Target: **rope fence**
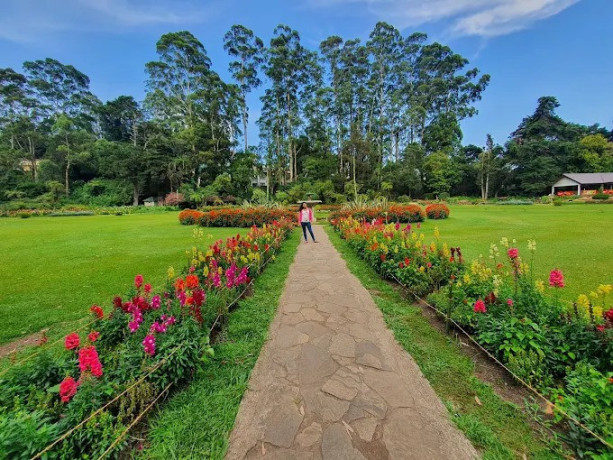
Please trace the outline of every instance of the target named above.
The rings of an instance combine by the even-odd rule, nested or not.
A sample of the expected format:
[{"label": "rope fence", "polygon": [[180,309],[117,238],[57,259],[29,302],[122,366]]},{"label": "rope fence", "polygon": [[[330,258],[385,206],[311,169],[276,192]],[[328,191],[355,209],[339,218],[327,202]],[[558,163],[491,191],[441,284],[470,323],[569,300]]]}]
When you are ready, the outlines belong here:
[{"label": "rope fence", "polygon": [[[162,367],[184,344],[185,342],[172,349],[168,355],[152,367],[147,374],[144,375],[111,400],[74,426],[31,458],[30,460],[41,459],[48,452],[60,443],[66,439],[73,433],[117,401],[132,389],[144,382],[147,378]],[[100,456],[98,460],[103,458],[113,451],[121,441],[128,433],[144,416],[164,394],[168,392],[173,383],[172,381],[154,399],[126,428]],[[228,310],[237,303],[254,283],[253,278],[240,293],[227,307]],[[259,267],[259,274],[272,259],[276,251],[270,251],[274,253]],[[220,313],[215,320],[209,332],[209,336],[222,316],[224,315]],[[283,240],[285,235],[274,240],[273,244]],[[248,269],[257,264],[253,262],[247,266]],[[92,324],[93,322],[81,327],[79,330]],[[65,339],[61,338],[58,342]]]},{"label": "rope fence", "polygon": [[[555,404],[511,370],[495,356],[485,348],[469,333],[458,323],[448,315],[429,303],[424,299],[413,293],[411,293],[417,301],[428,307],[444,318],[444,319],[452,324],[468,338],[473,344],[507,372],[517,381],[521,383],[524,387],[528,389],[548,405],[548,407],[555,409],[561,414],[588,433],[604,445],[613,449],[613,445],[569,414]],[[392,277],[401,287],[410,292],[410,289],[393,275]]]}]

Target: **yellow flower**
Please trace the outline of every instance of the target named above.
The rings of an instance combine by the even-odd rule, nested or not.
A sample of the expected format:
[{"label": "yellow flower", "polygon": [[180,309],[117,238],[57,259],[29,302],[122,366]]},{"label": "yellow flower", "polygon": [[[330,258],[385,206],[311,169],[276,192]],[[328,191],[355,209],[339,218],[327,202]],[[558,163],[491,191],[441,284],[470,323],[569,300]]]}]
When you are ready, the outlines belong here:
[{"label": "yellow flower", "polygon": [[545,285],[543,281],[541,280],[537,281],[536,280],[535,286],[538,292],[542,293],[541,294],[545,292]]},{"label": "yellow flower", "polygon": [[436,244],[433,242],[431,242],[430,246],[430,250],[433,252],[435,252],[437,248]]},{"label": "yellow flower", "polygon": [[421,273],[425,272],[425,268],[424,266],[420,266],[419,269],[419,270]]},{"label": "yellow flower", "polygon": [[593,292],[590,292],[589,296],[594,299],[597,299],[598,298],[598,294],[596,292],[592,291]]},{"label": "yellow flower", "polygon": [[175,272],[173,267],[171,266],[170,266],[167,271],[168,280],[169,279],[173,279],[175,276]]},{"label": "yellow flower", "polygon": [[446,242],[445,244],[444,242],[443,247],[443,253],[446,258],[449,258],[450,256],[450,251]]},{"label": "yellow flower", "polygon": [[203,271],[203,275],[204,277],[208,277],[209,273],[209,269],[208,267],[204,267]]},{"label": "yellow flower", "polygon": [[503,246],[507,248],[509,247],[508,237],[502,237],[500,243]]},{"label": "yellow flower", "polygon": [[584,294],[580,294],[577,300],[577,305],[579,306],[587,309],[589,306],[590,301],[589,301],[588,297]]},{"label": "yellow flower", "polygon": [[440,232],[438,226],[435,226],[434,231],[434,236],[436,240],[437,238],[437,241],[440,237]]},{"label": "yellow flower", "polygon": [[192,259],[191,261],[191,265],[195,267],[198,263],[199,262],[195,259]]},{"label": "yellow flower", "polygon": [[471,283],[471,278],[469,274],[465,273],[463,277],[463,279],[464,283],[468,285],[469,284]]},{"label": "yellow flower", "polygon": [[601,306],[594,306],[593,309],[594,318],[597,319],[601,319],[603,316],[603,307]]},{"label": "yellow flower", "polygon": [[605,295],[611,293],[611,291],[613,287],[612,285],[604,285],[602,284],[598,286],[597,290],[598,294]]},{"label": "yellow flower", "polygon": [[528,240],[528,249],[533,252],[536,251],[536,241],[534,240]]},{"label": "yellow flower", "polygon": [[223,269],[220,267],[218,267],[218,274],[221,275],[223,274]]}]

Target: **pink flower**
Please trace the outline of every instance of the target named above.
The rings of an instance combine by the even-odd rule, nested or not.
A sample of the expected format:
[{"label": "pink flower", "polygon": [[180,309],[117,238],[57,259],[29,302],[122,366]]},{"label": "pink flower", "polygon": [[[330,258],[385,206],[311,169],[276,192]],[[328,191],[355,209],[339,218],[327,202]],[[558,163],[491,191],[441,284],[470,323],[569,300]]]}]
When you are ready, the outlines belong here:
[{"label": "pink flower", "polygon": [[517,248],[510,248],[507,252],[509,258],[513,260],[518,258],[519,255],[518,250]]},{"label": "pink flower", "polygon": [[135,278],[134,283],[136,288],[138,289],[142,286],[144,279],[142,275],[139,274],[135,276]]},{"label": "pink flower", "polygon": [[100,333],[96,331],[93,331],[88,334],[88,340],[91,342],[95,342],[99,337]]},{"label": "pink flower", "polygon": [[136,321],[130,321],[128,325],[131,333],[134,333],[139,329],[140,323]]},{"label": "pink flower", "polygon": [[563,275],[561,271],[557,269],[555,269],[550,272],[549,283],[551,287],[560,288],[566,287],[565,286],[564,279]]},{"label": "pink flower", "polygon": [[151,301],[151,307],[154,309],[159,309],[161,304],[161,299],[159,295],[154,295]]},{"label": "pink flower", "polygon": [[60,383],[59,390],[60,395],[62,403],[68,403],[77,392],[78,384],[72,377],[68,376]]},{"label": "pink flower", "polygon": [[515,304],[514,303],[512,299],[507,299],[506,303],[508,303],[506,304],[511,307]]},{"label": "pink flower", "polygon": [[602,332],[605,330],[605,326],[603,325],[599,325],[596,327],[597,331]]},{"label": "pink flower", "polygon": [[93,376],[99,377],[103,375],[102,368],[96,348],[93,346],[90,346],[79,349],[79,367],[82,374],[88,371],[90,371]]},{"label": "pink flower", "polygon": [[150,334],[145,337],[145,338],[142,343],[143,344],[145,353],[151,356],[155,355],[155,336]]},{"label": "pink flower", "polygon": [[475,302],[474,307],[474,312],[479,313],[485,313],[487,312],[485,303],[480,299],[479,299]]},{"label": "pink flower", "polygon": [[399,231],[398,230],[400,229],[400,224],[398,221],[395,225],[395,230]]},{"label": "pink flower", "polygon": [[67,350],[71,350],[79,347],[80,343],[80,339],[78,334],[76,333],[71,333],[65,337],[65,347]]},{"label": "pink flower", "polygon": [[152,289],[152,288],[151,284],[148,283],[144,285],[144,292],[146,293],[150,293]]}]

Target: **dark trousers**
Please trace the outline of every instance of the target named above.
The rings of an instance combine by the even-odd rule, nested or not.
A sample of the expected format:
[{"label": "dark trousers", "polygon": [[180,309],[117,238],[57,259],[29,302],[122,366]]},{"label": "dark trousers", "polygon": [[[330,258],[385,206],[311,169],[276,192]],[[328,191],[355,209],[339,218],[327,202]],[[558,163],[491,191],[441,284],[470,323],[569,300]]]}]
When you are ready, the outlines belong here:
[{"label": "dark trousers", "polygon": [[315,241],[315,238],[313,232],[312,227],[310,222],[301,222],[301,224],[304,236],[305,241],[309,240],[308,239],[307,236],[307,228],[313,241]]}]

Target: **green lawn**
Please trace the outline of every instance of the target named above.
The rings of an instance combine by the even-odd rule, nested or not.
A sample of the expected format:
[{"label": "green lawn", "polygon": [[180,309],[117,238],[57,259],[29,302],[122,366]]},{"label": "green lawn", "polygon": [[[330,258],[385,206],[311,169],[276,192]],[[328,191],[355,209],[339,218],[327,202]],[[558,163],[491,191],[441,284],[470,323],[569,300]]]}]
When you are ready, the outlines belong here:
[{"label": "green lawn", "polygon": [[[559,268],[564,272],[567,287],[563,291],[564,298],[572,300],[582,293],[588,293],[602,283],[613,283],[613,265],[610,260],[613,253],[613,205],[571,205],[558,207],[533,205],[531,206],[451,206],[450,218],[442,221],[427,220],[421,227],[431,237],[434,226],[438,226],[441,234],[441,239],[453,246],[461,246],[466,261],[482,255],[488,258],[490,242],[499,243],[501,237],[515,238],[521,253],[528,259],[527,239],[535,239],[537,244],[534,267],[537,277],[547,282],[550,269]],[[498,244],[502,254],[505,249]]]},{"label": "green lawn", "polygon": [[[113,295],[123,294],[129,289],[136,274],[144,274],[145,281],[157,286],[165,280],[167,268],[171,265],[181,269],[187,262],[186,251],[194,245],[193,230],[197,227],[181,226],[178,222],[177,213],[139,214],[118,216],[40,217],[26,219],[0,218],[0,325],[0,345],[17,337],[55,325],[57,329],[63,329],[59,323],[72,322],[89,315],[88,309],[94,302],[109,310]],[[235,229],[203,229],[206,245],[210,234],[215,240],[243,230]]]}]

